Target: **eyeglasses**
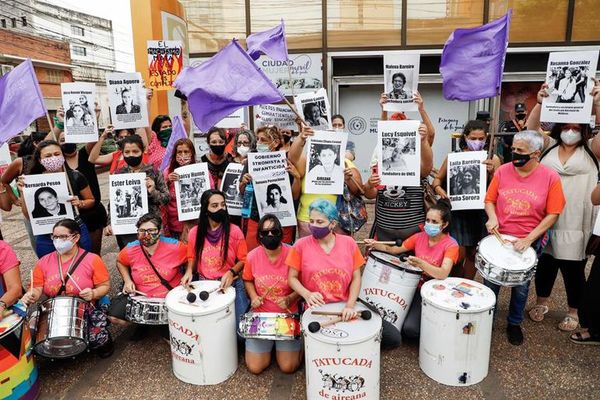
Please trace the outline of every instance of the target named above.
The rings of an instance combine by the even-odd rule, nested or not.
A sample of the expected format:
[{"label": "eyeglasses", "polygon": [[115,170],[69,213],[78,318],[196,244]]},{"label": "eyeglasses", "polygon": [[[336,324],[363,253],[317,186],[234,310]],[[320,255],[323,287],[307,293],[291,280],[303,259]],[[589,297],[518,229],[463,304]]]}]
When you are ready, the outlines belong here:
[{"label": "eyeglasses", "polygon": [[248,141],[238,141],[238,146],[243,145],[249,146],[248,145],[251,143]]},{"label": "eyeglasses", "polygon": [[73,237],[75,235],[71,234],[69,235],[51,235],[51,239],[54,240],[67,240]]},{"label": "eyeglasses", "polygon": [[266,236],[270,234],[273,236],[280,236],[281,234],[281,230],[277,228],[272,228],[274,229],[268,229],[260,230],[260,232],[259,232],[261,236]]},{"label": "eyeglasses", "polygon": [[156,228],[152,228],[150,229],[139,229],[137,230],[138,234],[144,235],[148,234],[153,235],[158,233],[159,231],[160,230]]}]

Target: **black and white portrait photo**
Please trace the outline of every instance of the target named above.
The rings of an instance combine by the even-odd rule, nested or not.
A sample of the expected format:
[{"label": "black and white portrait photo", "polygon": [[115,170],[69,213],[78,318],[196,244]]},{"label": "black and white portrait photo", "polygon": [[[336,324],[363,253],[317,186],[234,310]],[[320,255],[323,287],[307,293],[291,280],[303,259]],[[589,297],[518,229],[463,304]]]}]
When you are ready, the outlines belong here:
[{"label": "black and white portrait photo", "polygon": [[334,133],[326,131],[315,131],[314,135],[308,139],[307,146],[308,150],[305,174],[305,193],[320,194],[342,194],[344,186],[344,155],[341,149],[345,149],[348,137],[348,132],[338,132]]},{"label": "black and white portrait photo", "polygon": [[73,208],[68,201],[71,197],[69,194],[65,173],[46,173],[48,174],[30,175],[25,175],[24,180],[23,197],[31,223],[32,230],[34,235],[39,235],[51,233],[53,225],[57,222],[65,218],[73,218]]},{"label": "black and white portrait photo", "polygon": [[111,117],[112,122],[116,129],[133,129],[148,126],[148,115],[146,93],[140,73],[108,73],[106,76],[107,90],[109,101]]},{"label": "black and white portrait photo", "polygon": [[127,234],[137,232],[136,222],[143,215],[148,212],[148,193],[146,187],[146,173],[124,173],[124,174],[109,175],[109,188],[111,221],[111,225],[115,234]]},{"label": "black and white portrait photo", "polygon": [[473,165],[467,166],[457,165],[449,168],[450,192],[451,195],[465,195],[480,194],[480,183],[479,179],[481,165]]},{"label": "black and white portrait photo", "polygon": [[236,216],[241,215],[241,211],[243,204],[243,196],[239,191],[239,181],[243,171],[244,165],[237,163],[230,163],[225,170],[220,189],[225,194],[225,198],[229,215]]},{"label": "black and white portrait photo", "polygon": [[385,111],[417,111],[417,106],[414,100],[414,95],[418,87],[420,60],[419,54],[391,54],[384,55],[384,87],[387,97],[387,101],[383,106]]},{"label": "black and white portrait photo", "polygon": [[68,143],[86,143],[95,141],[98,137],[97,120],[94,109],[96,100],[96,91],[95,84],[78,82],[76,83],[62,83],[61,86],[63,107],[65,111],[65,119],[64,123],[65,129],[65,141]]},{"label": "black and white portrait photo", "polygon": [[178,220],[183,221],[197,219],[201,207],[200,202],[200,198],[205,190],[210,189],[209,173],[207,163],[194,163],[177,168],[174,172],[179,175],[179,179],[175,185],[175,193],[177,202]]},{"label": "black and white portrait photo", "polygon": [[402,136],[398,138],[384,138],[382,142],[382,162],[384,171],[392,170],[395,171],[400,171],[408,169],[408,161],[407,156],[414,156],[416,149],[416,138],[412,137],[403,138]]},{"label": "black and white portrait photo", "polygon": [[140,106],[134,103],[134,99],[137,97],[135,89],[131,86],[122,86],[119,90],[121,96],[122,102],[116,108],[116,114],[125,114],[140,113]]},{"label": "black and white portrait photo", "polygon": [[547,96],[543,97],[540,116],[541,121],[559,123],[589,123],[593,99],[590,93],[594,84],[592,79],[595,75],[598,61],[598,50],[593,51],[554,52],[549,54],[545,83],[549,86],[545,89]]},{"label": "black and white portrait photo", "polygon": [[121,188],[116,190],[114,199],[118,218],[139,218],[143,213],[141,194],[141,185],[136,185],[131,187]]},{"label": "black and white portrait photo", "polygon": [[200,197],[203,192],[207,189],[206,185],[206,181],[204,177],[202,178],[196,178],[180,179],[179,183],[180,189],[180,199],[179,203],[182,208],[186,208],[198,206],[200,205]]},{"label": "black and white portrait photo", "polygon": [[329,123],[327,118],[326,111],[326,105],[325,101],[318,101],[313,103],[306,103],[303,107],[303,115],[305,120],[310,127],[321,128],[326,129]]},{"label": "black and white portrait photo", "polygon": [[315,130],[323,130],[332,129],[331,124],[331,115],[330,104],[328,99],[327,92],[323,87],[315,92],[298,94],[294,98],[296,108],[301,114],[307,124]]},{"label": "black and white portrait photo", "polygon": [[263,213],[273,213],[278,212],[282,210],[282,208],[287,208],[283,205],[287,205],[288,201],[286,199],[283,195],[281,186],[275,183],[272,183],[267,185],[266,194],[265,204],[263,207]]},{"label": "black and white portrait photo", "polygon": [[31,213],[33,218],[42,218],[60,215],[66,215],[66,205],[59,202],[57,192],[51,187],[43,187],[36,190],[34,194],[34,202],[35,206]]}]

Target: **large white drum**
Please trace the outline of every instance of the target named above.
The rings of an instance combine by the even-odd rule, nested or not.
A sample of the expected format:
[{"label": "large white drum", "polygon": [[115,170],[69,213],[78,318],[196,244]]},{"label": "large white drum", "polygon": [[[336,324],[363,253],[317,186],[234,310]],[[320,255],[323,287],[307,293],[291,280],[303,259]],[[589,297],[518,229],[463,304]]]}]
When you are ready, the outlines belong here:
[{"label": "large white drum", "polygon": [[422,270],[402,261],[397,257],[384,252],[372,251],[369,255],[362,278],[359,299],[368,304],[379,312],[383,319],[391,324],[400,332],[406,317],[422,274]]},{"label": "large white drum", "polygon": [[199,295],[201,291],[209,291],[220,286],[220,281],[197,281],[192,283],[197,298],[194,303],[189,303],[186,298],[188,291],[180,285],[169,292],[166,298],[170,336],[173,370],[176,377],[185,382],[198,385],[208,385],[217,384],[226,380],[235,373],[238,363],[235,312],[235,289],[231,286],[223,293],[216,291],[211,293],[206,301],[202,301]]},{"label": "large white drum", "polygon": [[[358,319],[346,322],[341,322],[322,328],[317,332],[313,333],[309,331],[308,327],[311,322],[323,323],[335,317],[314,315],[313,311],[341,311],[344,307],[344,303],[333,303],[309,309],[303,314],[301,323],[305,342],[306,385],[307,399],[333,399],[337,398],[358,399],[379,399],[380,363],[380,345],[382,321],[380,316],[373,312],[370,320]],[[357,303],[355,310],[367,310],[365,306]]]},{"label": "large white drum", "polygon": [[496,300],[492,290],[477,282],[461,278],[448,278],[444,280],[430,280],[421,287],[422,305],[419,357],[419,364],[424,373],[438,382],[452,386],[468,386],[482,381],[488,374],[493,316],[493,312]]}]

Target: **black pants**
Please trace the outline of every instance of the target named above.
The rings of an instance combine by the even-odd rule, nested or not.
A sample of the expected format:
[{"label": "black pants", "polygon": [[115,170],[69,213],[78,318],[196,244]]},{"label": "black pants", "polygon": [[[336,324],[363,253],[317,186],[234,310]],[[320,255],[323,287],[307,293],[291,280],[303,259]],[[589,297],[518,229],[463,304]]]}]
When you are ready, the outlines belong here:
[{"label": "black pants", "polygon": [[402,338],[412,340],[419,339],[420,335],[421,315],[422,303],[422,299],[419,288],[416,292],[403,325],[402,330]]},{"label": "black pants", "polygon": [[555,282],[559,268],[563,277],[569,307],[578,309],[581,303],[582,295],[585,282],[585,267],[587,260],[573,261],[556,259],[548,254],[542,254],[539,260],[535,276],[536,292],[537,296],[542,297],[549,297]]},{"label": "black pants", "polygon": [[600,336],[600,256],[596,256],[591,268],[590,274],[584,288],[581,305],[578,310],[579,317],[581,326],[589,329],[590,335],[595,336]]}]

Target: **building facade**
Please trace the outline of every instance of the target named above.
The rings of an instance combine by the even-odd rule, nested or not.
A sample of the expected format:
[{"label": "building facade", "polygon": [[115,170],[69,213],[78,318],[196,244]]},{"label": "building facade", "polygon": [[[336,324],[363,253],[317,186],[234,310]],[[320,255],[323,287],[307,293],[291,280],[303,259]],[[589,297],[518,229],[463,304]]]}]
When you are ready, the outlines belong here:
[{"label": "building facade", "polygon": [[[450,134],[461,130],[466,121],[475,116],[476,111],[498,107],[501,121],[514,117],[514,103],[524,102],[533,107],[535,95],[544,79],[548,55],[551,51],[596,50],[600,49],[600,29],[595,18],[600,12],[600,1],[594,0],[279,0],[180,0],[186,11],[191,62],[208,58],[235,37],[242,41],[249,34],[275,26],[283,17],[294,72],[313,71],[306,74],[310,86],[318,86],[318,79],[327,89],[333,110],[345,116],[351,138],[363,154],[357,157],[363,174],[368,173],[368,164],[375,141],[376,123],[380,114],[378,99],[383,90],[383,55],[389,52],[412,52],[421,54],[419,88],[437,130],[434,148],[435,164],[439,166],[451,147]],[[443,46],[453,29],[478,26],[503,16],[510,7],[513,11],[509,46],[500,101],[452,102],[443,99],[439,65]],[[258,63],[272,79],[278,68],[270,59],[259,59]],[[409,112],[409,118],[417,118],[418,114]]]},{"label": "building facade", "polygon": [[109,122],[108,101],[105,77],[106,73],[115,71],[115,55],[112,22],[106,19],[68,9],[42,0],[3,0],[0,9],[0,28],[10,31],[25,33],[39,37],[62,41],[67,44],[69,51],[69,57],[73,66],[73,81],[96,83],[98,100],[102,110],[98,126],[104,126]]}]

